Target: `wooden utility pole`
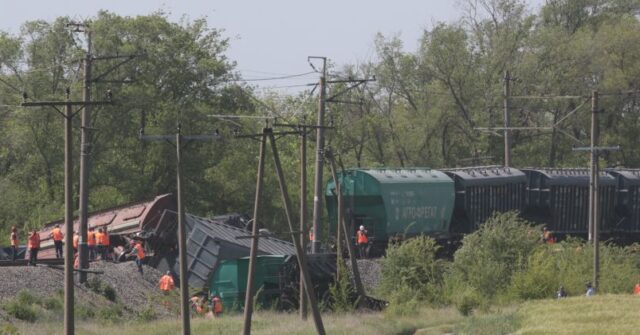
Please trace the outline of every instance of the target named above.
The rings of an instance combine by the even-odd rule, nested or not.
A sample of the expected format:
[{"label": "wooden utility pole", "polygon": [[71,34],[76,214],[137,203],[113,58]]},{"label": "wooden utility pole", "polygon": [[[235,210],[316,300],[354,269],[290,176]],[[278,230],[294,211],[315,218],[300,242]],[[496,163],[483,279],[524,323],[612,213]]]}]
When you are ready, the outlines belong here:
[{"label": "wooden utility pole", "polygon": [[305,254],[301,247],[299,240],[294,234],[293,217],[292,218],[291,204],[282,169],[273,132],[268,133],[272,149],[274,162],[283,200],[288,224],[291,232],[299,267],[301,269],[308,301],[311,308],[317,334],[324,335],[325,331],[322,320],[316,300],[315,292],[307,266]]},{"label": "wooden utility pole", "polygon": [[[52,107],[64,117],[65,121],[64,137],[65,141],[64,177],[65,187],[65,251],[64,260],[65,258],[64,271],[65,275],[64,280],[64,334],[69,335],[74,335],[74,297],[73,274],[73,251],[72,247],[73,229],[72,189],[73,183],[71,182],[73,169],[72,160],[72,119],[77,113],[72,110],[73,106],[80,106],[110,104],[112,101],[82,102],[74,102],[70,100],[70,88],[65,89],[65,102],[54,101],[36,102],[23,102],[20,106],[27,107],[36,107],[47,106]],[[57,107],[58,106],[66,108],[63,114]],[[26,100],[26,93],[22,96]]]},{"label": "wooden utility pole", "polygon": [[[300,182],[301,186],[300,195],[300,242],[303,252],[306,252],[307,227],[306,227],[307,199],[307,175],[306,166],[307,162],[306,151],[307,127],[302,127],[300,134],[301,139],[300,148]],[[306,291],[302,274],[302,269],[300,269],[299,296],[299,312],[302,320],[307,320],[308,311],[307,310]]]},{"label": "wooden utility pole", "polygon": [[192,141],[212,141],[219,140],[220,136],[216,134],[212,135],[198,135],[184,136],[181,132],[181,125],[178,123],[175,135],[153,135],[149,136],[144,134],[144,129],[140,129],[140,140],[147,141],[165,141],[171,143],[170,140],[175,140],[176,154],[176,185],[178,218],[178,240],[180,287],[182,335],[190,335],[190,320],[189,297],[187,271],[186,233],[184,207],[182,196],[182,186],[181,167],[183,140],[187,142]]},{"label": "wooden utility pole", "polygon": [[[88,241],[88,205],[89,179],[91,144],[89,131],[91,126],[91,106],[87,105],[82,111],[81,116],[81,142],[79,195],[79,235],[80,239],[78,248],[80,268],[84,269],[89,268]],[[91,38],[91,33],[86,30],[87,42],[87,52],[84,61],[84,80],[83,101],[87,102],[91,102],[91,79],[92,61]],[[87,272],[79,272],[79,282],[84,283],[87,279]]]},{"label": "wooden utility pole", "polygon": [[323,159],[325,142],[324,133],[325,106],[326,92],[326,57],[312,57],[307,59],[321,59],[323,63],[322,74],[319,83],[320,90],[319,99],[316,138],[316,159],[314,183],[313,212],[313,241],[311,241],[312,253],[320,253],[320,248],[321,230],[320,223],[322,215],[323,181],[323,169],[324,163]]},{"label": "wooden utility pole", "polygon": [[248,270],[247,283],[245,297],[244,312],[243,335],[249,335],[251,332],[251,324],[253,308],[253,289],[255,266],[258,249],[259,233],[258,220],[263,181],[265,156],[266,152],[266,145],[268,128],[263,128],[260,144],[260,150],[257,176],[256,191],[254,204],[252,232],[252,240],[250,252],[250,256]]},{"label": "wooden utility pole", "polygon": [[507,69],[504,76],[504,166],[507,167],[511,166],[511,152],[510,125],[510,117],[509,113],[510,105],[510,82],[511,80],[509,71]]}]

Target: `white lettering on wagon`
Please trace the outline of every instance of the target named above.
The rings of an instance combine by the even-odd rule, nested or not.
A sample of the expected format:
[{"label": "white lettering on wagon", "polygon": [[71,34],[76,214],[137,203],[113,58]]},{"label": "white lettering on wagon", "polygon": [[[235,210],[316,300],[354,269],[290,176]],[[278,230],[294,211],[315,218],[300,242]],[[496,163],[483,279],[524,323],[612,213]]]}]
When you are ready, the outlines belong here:
[{"label": "white lettering on wagon", "polygon": [[407,220],[426,219],[430,219],[435,218],[439,215],[437,206],[406,206],[404,207],[396,207],[396,220]]}]

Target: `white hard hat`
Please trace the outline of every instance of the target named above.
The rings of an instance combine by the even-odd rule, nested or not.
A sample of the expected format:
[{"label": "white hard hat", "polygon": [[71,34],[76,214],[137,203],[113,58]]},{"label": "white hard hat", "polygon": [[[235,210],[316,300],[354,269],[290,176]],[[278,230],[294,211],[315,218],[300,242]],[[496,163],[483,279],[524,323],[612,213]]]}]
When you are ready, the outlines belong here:
[{"label": "white hard hat", "polygon": [[359,228],[361,230],[365,230],[365,228],[362,224]]}]

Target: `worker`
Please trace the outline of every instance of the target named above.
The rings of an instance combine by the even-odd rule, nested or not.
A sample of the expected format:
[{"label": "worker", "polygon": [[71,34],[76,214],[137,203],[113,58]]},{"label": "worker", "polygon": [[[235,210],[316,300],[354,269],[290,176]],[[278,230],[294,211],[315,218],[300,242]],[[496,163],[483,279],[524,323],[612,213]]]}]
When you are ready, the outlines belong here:
[{"label": "worker", "polygon": [[145,254],[143,246],[141,241],[137,241],[139,242],[135,242],[132,252],[136,257],[136,264],[141,275],[143,275],[143,269],[142,267],[145,256]]},{"label": "worker", "polygon": [[79,239],[80,237],[77,231],[74,231],[73,239],[72,244],[74,252],[75,253],[79,252],[78,251]]},{"label": "worker", "polygon": [[222,315],[223,309],[223,305],[221,300],[217,294],[213,296],[212,301],[212,310],[215,317],[218,317]]},{"label": "worker", "polygon": [[640,296],[640,283],[637,283],[634,287],[634,289],[633,294],[637,296]]},{"label": "worker", "polygon": [[10,238],[11,245],[12,251],[12,261],[15,261],[17,256],[19,243],[17,230],[16,226],[12,226]]},{"label": "worker", "polygon": [[63,257],[63,238],[64,236],[60,228],[60,224],[56,224],[54,228],[50,234],[49,233],[49,237],[53,239],[55,248],[56,256],[58,259]]},{"label": "worker", "polygon": [[592,285],[591,282],[588,282],[586,285],[586,291],[585,296],[590,297],[594,295],[595,293],[595,289]]},{"label": "worker", "polygon": [[366,231],[364,226],[362,224],[356,234],[356,244],[359,252],[360,258],[367,258],[367,249],[369,241],[367,235],[367,231]]},{"label": "worker", "polygon": [[558,300],[559,299],[566,298],[567,296],[567,294],[563,286],[560,286],[558,291],[557,292],[556,296]]},{"label": "worker", "polygon": [[196,295],[191,298],[190,297],[190,302],[192,313],[192,315],[197,314],[202,315],[205,311],[203,300],[200,296]]},{"label": "worker", "polygon": [[89,228],[89,230],[87,234],[87,243],[89,251],[89,260],[93,260],[95,259],[95,255],[96,241],[94,228]]},{"label": "worker", "polygon": [[166,274],[161,277],[159,281],[159,287],[162,292],[166,294],[167,294],[175,288],[173,277],[171,275],[170,271],[167,271]]},{"label": "worker", "polygon": [[543,243],[552,244],[556,243],[556,239],[553,235],[552,231],[547,229],[547,227],[543,227],[542,239]]},{"label": "worker", "polygon": [[99,228],[97,232],[95,232],[94,237],[95,237],[96,245],[95,249],[96,251],[96,259],[98,254],[99,256],[100,254],[101,260],[104,260],[104,255],[103,257],[105,246],[104,236],[103,229]]},{"label": "worker", "polygon": [[30,257],[29,264],[35,266],[36,266],[37,258],[38,251],[40,247],[40,236],[38,232],[34,229],[29,237],[28,246],[28,248],[30,253]]}]

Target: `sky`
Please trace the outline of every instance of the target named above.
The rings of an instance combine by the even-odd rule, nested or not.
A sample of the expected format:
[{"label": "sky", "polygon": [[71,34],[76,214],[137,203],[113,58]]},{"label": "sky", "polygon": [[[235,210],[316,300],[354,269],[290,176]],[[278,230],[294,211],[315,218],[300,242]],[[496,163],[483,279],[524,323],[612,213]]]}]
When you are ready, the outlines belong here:
[{"label": "sky", "polygon": [[[77,21],[90,18],[102,9],[124,16],[146,15],[160,10],[168,14],[171,21],[178,22],[183,18],[190,20],[205,17],[210,27],[224,30],[223,36],[230,38],[230,47],[226,53],[229,58],[237,63],[237,69],[245,79],[254,79],[306,73],[312,71],[307,61],[307,56],[325,56],[338,68],[344,65],[368,61],[374,57],[374,39],[377,32],[387,36],[397,35],[402,39],[406,51],[416,51],[422,32],[439,22],[452,23],[463,14],[458,0],[329,0],[319,1],[297,0],[162,0],[113,0],[107,1],[87,0],[83,1],[71,0],[0,0],[0,30],[17,34],[23,22],[39,19],[51,21],[60,16],[68,16]],[[280,80],[254,82],[260,86],[285,91],[298,91],[299,87],[288,87],[317,81],[317,74],[311,74]],[[527,0],[530,8],[538,7],[545,0]]]}]

